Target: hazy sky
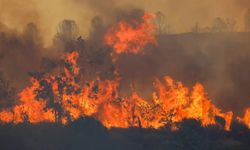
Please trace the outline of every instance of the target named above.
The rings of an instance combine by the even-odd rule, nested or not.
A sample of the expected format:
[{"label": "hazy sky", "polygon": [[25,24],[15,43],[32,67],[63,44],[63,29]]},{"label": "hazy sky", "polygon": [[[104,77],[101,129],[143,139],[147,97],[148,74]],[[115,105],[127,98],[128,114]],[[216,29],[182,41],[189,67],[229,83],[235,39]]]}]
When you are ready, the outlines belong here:
[{"label": "hazy sky", "polygon": [[45,37],[46,41],[49,41],[56,31],[56,27],[59,22],[64,19],[74,19],[77,23],[80,29],[81,34],[87,37],[90,24],[90,20],[94,15],[99,15],[108,20],[110,17],[114,16],[115,11],[119,8],[124,8],[123,9],[132,7],[145,9],[147,11],[153,11],[151,12],[161,11],[166,15],[171,26],[171,30],[174,32],[183,32],[190,31],[191,27],[197,22],[204,26],[209,26],[214,18],[218,16],[225,18],[226,17],[234,18],[237,22],[237,30],[242,30],[243,26],[244,15],[246,11],[250,6],[250,0],[21,0],[0,0],[0,22],[6,25],[10,28],[14,28],[18,30],[22,30],[23,26],[29,22],[33,22],[37,23],[39,28]]}]

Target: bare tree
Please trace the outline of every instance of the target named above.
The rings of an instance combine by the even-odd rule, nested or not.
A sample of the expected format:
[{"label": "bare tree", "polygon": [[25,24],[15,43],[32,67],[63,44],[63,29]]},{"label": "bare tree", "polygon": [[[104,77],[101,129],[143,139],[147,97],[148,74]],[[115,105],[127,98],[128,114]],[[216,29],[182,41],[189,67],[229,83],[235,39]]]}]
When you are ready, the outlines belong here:
[{"label": "bare tree", "polygon": [[198,22],[197,21],[193,27],[192,27],[191,31],[194,33],[200,33],[201,31],[201,29]]},{"label": "bare tree", "polygon": [[36,24],[32,23],[28,23],[25,28],[23,34],[24,38],[26,43],[29,44],[30,49],[31,47],[35,48],[36,47],[40,47],[42,43],[40,42],[42,41],[40,37],[38,28],[37,28]]},{"label": "bare tree", "polygon": [[77,38],[78,34],[78,28],[75,21],[73,20],[62,20],[64,21],[60,22],[57,28],[57,32],[53,40],[54,44],[55,45],[59,47],[59,48],[64,50],[65,51],[72,51],[74,47],[74,43]]},{"label": "bare tree", "polygon": [[73,20],[63,20],[63,21],[59,23],[58,27],[57,32],[59,35],[60,37],[60,35],[64,37],[62,38],[69,39],[73,39],[77,36],[78,32],[78,28],[75,21]]},{"label": "bare tree", "polygon": [[92,41],[96,43],[94,44],[102,43],[103,37],[105,33],[105,26],[101,17],[97,16],[96,16],[92,18],[91,23],[90,39]]},{"label": "bare tree", "polygon": [[212,32],[223,32],[227,31],[227,25],[223,19],[219,17],[215,18],[215,20],[213,21],[212,28]]},{"label": "bare tree", "polygon": [[166,16],[160,11],[159,10],[156,14],[155,22],[157,27],[158,33],[159,34],[167,34],[171,31],[168,30],[170,30],[170,26],[168,22],[167,21]]},{"label": "bare tree", "polygon": [[15,102],[16,98],[15,96],[16,94],[14,88],[11,87],[9,81],[6,80],[1,72],[0,73],[0,108],[4,108],[12,106],[16,101]]}]

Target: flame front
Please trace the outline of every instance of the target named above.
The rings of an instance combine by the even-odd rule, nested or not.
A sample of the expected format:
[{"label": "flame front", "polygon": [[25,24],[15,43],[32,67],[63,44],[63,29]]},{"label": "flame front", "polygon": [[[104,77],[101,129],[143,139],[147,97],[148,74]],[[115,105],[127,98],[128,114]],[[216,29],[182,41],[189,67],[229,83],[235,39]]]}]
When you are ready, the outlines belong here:
[{"label": "flame front", "polygon": [[[16,124],[24,122],[36,123],[45,122],[57,122],[66,124],[79,118],[88,116],[93,117],[100,121],[107,128],[115,127],[124,128],[132,127],[151,128],[159,129],[169,125],[174,129],[178,129],[178,123],[186,119],[195,119],[200,121],[203,126],[214,124],[220,125],[226,130],[230,130],[230,126],[233,118],[233,112],[228,112],[224,113],[214,105],[207,95],[202,84],[198,83],[190,89],[185,86],[180,82],[175,82],[171,77],[167,76],[162,79],[155,79],[154,85],[155,89],[152,93],[151,99],[144,99],[139,93],[135,91],[129,96],[122,96],[119,92],[119,84],[120,78],[105,81],[98,79],[90,82],[84,81],[84,85],[80,81],[79,68],[77,64],[77,60],[79,55],[76,51],[66,55],[64,59],[64,68],[59,71],[59,73],[51,75],[47,74],[34,74],[31,79],[31,85],[27,87],[19,93],[19,103],[11,108],[6,108],[0,111],[0,123],[12,123]],[[154,30],[154,26],[150,21],[153,16],[146,12],[141,22],[134,21],[135,26],[123,21],[119,22],[118,25],[110,29],[105,36],[105,40],[106,44],[112,47],[116,55],[123,53],[127,53],[138,54],[142,52],[147,43],[156,44],[155,38],[153,34]],[[250,109],[247,109],[243,118],[238,118],[239,121],[245,124],[250,128]],[[225,124],[218,122],[217,116],[225,120]]]},{"label": "flame front", "polygon": [[24,89],[19,95],[20,103],[12,108],[2,110],[0,113],[0,121],[3,123],[21,123],[26,121],[31,123],[48,122],[58,122],[66,124],[70,121],[73,121],[81,117],[90,116],[95,118],[108,128],[114,127],[125,128],[131,127],[154,128],[156,129],[164,127],[168,124],[173,127],[184,119],[195,119],[200,120],[203,126],[213,124],[217,124],[216,117],[222,117],[226,121],[224,128],[229,131],[232,118],[232,112],[222,113],[220,109],[215,106],[207,96],[202,85],[198,83],[190,90],[180,82],[175,82],[172,78],[167,76],[162,80],[156,79],[154,83],[155,88],[151,99],[144,99],[139,93],[135,92],[129,97],[120,96],[119,91],[119,79],[102,81],[98,79],[82,86],[77,82],[79,77],[79,68],[76,62],[79,53],[73,52],[65,56],[65,67],[61,72],[55,75],[41,75],[36,78],[32,77],[30,86]]}]

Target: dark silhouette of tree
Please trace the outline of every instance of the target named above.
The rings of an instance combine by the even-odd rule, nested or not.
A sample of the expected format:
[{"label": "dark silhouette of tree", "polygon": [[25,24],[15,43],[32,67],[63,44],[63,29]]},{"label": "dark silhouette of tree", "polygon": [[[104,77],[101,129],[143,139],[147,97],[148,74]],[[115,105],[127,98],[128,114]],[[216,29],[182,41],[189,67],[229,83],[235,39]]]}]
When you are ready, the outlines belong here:
[{"label": "dark silhouette of tree", "polygon": [[93,19],[92,17],[91,24],[90,39],[91,41],[96,42],[101,42],[103,39],[103,37],[105,33],[105,26],[101,17],[97,16],[96,15]]},{"label": "dark silhouette of tree", "polygon": [[74,44],[76,40],[78,35],[78,30],[79,32],[76,22],[73,20],[64,20],[60,22],[57,28],[57,32],[55,36],[54,37],[53,41],[54,45],[61,49],[62,49],[67,52],[70,52],[74,50]]},{"label": "dark silhouette of tree", "polygon": [[[61,121],[61,118],[64,113],[64,111],[62,107],[62,96],[65,94],[69,95],[74,94],[74,95],[79,94],[80,90],[81,89],[76,89],[75,85],[79,79],[79,75],[74,75],[73,72],[73,64],[69,61],[65,60],[61,60],[57,65],[59,66],[61,65],[64,69],[61,69],[59,73],[55,75],[55,78],[51,78],[47,73],[41,72],[30,72],[29,74],[31,77],[36,79],[39,83],[39,87],[35,90],[36,98],[38,100],[43,99],[41,100],[46,100],[47,107],[50,108],[54,108],[55,111],[56,121],[59,122]],[[52,87],[53,83],[57,83],[58,94],[56,94]],[[68,77],[65,72],[64,70],[66,68],[69,73],[70,71],[71,77]],[[67,117],[70,118],[70,116]]]},{"label": "dark silhouette of tree", "polygon": [[[103,21],[102,17],[96,16],[94,17],[93,17],[90,23],[91,23],[91,28],[90,32],[89,39],[87,42],[88,48],[86,49],[86,53],[85,58],[84,56],[82,60],[80,57],[80,65],[83,69],[84,74],[91,77],[96,76],[97,73],[101,78],[104,77],[111,77],[111,71],[113,74],[113,65],[111,61],[110,51],[112,50],[104,46],[104,38],[105,34],[107,31],[107,27]],[[123,17],[127,19],[131,17],[132,16],[122,16],[122,15],[118,17],[124,18]]]},{"label": "dark silhouette of tree", "polygon": [[213,21],[212,28],[212,32],[223,32],[227,31],[227,25],[223,19],[219,17],[215,18],[215,20]]},{"label": "dark silhouette of tree", "polygon": [[16,98],[15,97],[16,94],[14,88],[11,87],[9,81],[6,80],[1,72],[0,73],[0,108],[6,108],[12,106],[15,102]]},{"label": "dark silhouette of tree", "polygon": [[166,14],[164,14],[160,11],[159,10],[156,14],[155,22],[157,27],[157,34],[168,34],[170,29],[170,26],[168,22],[167,23],[167,19],[165,15]]},{"label": "dark silhouette of tree", "polygon": [[200,33],[201,31],[201,30],[200,26],[198,22],[196,22],[194,26],[192,28],[192,33]]},{"label": "dark silhouette of tree", "polygon": [[24,41],[28,43],[27,44],[31,45],[29,46],[37,47],[41,45],[40,41],[41,43],[41,41],[38,29],[36,25],[37,24],[32,23],[28,23],[25,28],[23,34],[25,40],[27,41]]}]

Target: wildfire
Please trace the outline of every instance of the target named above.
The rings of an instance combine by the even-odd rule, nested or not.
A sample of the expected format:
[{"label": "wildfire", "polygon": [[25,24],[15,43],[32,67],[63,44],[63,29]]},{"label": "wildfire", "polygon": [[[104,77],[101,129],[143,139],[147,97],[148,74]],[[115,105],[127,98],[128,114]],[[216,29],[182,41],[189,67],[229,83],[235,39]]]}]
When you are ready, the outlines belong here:
[{"label": "wildfire", "polygon": [[55,121],[55,118],[53,114],[53,109],[49,108],[46,108],[46,102],[42,99],[36,99],[35,96],[36,98],[35,90],[39,88],[40,85],[39,85],[38,81],[32,78],[31,80],[32,86],[26,88],[20,93],[19,94],[20,105],[15,106],[11,109],[7,109],[2,111],[0,114],[0,119],[2,122],[11,123],[9,122],[17,123],[21,123],[25,121],[29,121],[31,123],[36,123],[44,121]]},{"label": "wildfire", "polygon": [[105,42],[106,44],[114,49],[115,54],[128,53],[137,54],[142,53],[143,48],[148,44],[148,43],[156,45],[157,43],[156,39],[154,35],[155,27],[152,23],[151,21],[154,15],[150,13],[145,13],[143,17],[142,16],[142,21],[138,21],[134,20],[132,25],[129,23],[124,21],[120,21],[117,25],[109,29],[106,35],[105,36]]},{"label": "wildfire", "polygon": [[[167,76],[162,79],[155,79],[154,85],[155,89],[152,93],[151,99],[144,99],[138,92],[134,91],[132,95],[128,96],[121,96],[119,92],[119,85],[120,77],[113,80],[107,80],[103,81],[99,79],[85,83],[85,85],[80,84],[79,69],[77,62],[79,55],[77,52],[67,53],[64,59],[64,67],[57,74],[49,75],[50,74],[35,73],[31,75],[31,85],[22,90],[19,94],[19,103],[11,108],[6,108],[0,111],[0,123],[12,123],[16,124],[24,122],[34,123],[47,122],[57,122],[65,124],[83,117],[89,116],[97,119],[107,128],[115,127],[124,128],[132,127],[151,128],[159,129],[169,125],[176,129],[179,123],[185,119],[195,119],[200,121],[203,126],[214,124],[220,125],[226,130],[230,130],[233,114],[232,112],[223,112],[213,104],[207,95],[202,84],[198,83],[194,85],[192,89],[189,89],[180,82],[175,82],[171,77]],[[107,45],[111,46],[116,54],[127,53],[140,54],[147,43],[155,44],[157,43],[153,34],[154,30],[154,26],[150,22],[153,16],[146,12],[141,22],[134,21],[134,26],[123,21],[119,22],[117,26],[111,28],[105,36],[105,41]],[[239,121],[246,124],[250,129],[250,109],[247,109],[243,118],[238,118]],[[225,119],[225,124],[218,122],[217,117]]]},{"label": "wildfire", "polygon": [[[65,56],[65,67],[61,72],[55,75],[35,75],[31,79],[31,85],[23,90],[19,95],[20,103],[12,108],[2,110],[0,113],[0,121],[3,123],[21,123],[26,121],[31,123],[48,122],[60,122],[66,125],[69,121],[73,121],[81,117],[90,116],[95,118],[108,128],[115,127],[126,128],[131,127],[154,128],[156,129],[161,128],[169,124],[175,127],[176,124],[184,119],[195,119],[201,121],[202,125],[218,124],[215,117],[222,117],[225,121],[224,129],[229,130],[232,118],[232,112],[223,113],[220,109],[215,106],[207,96],[202,85],[198,83],[190,90],[180,82],[175,82],[172,78],[167,76],[162,80],[156,79],[154,83],[155,88],[151,99],[145,99],[141,97],[139,93],[135,92],[129,97],[120,96],[119,91],[119,79],[103,81],[99,79],[82,86],[78,83],[79,71],[76,61],[78,57],[78,53],[74,52]],[[250,110],[243,119],[248,121]]]}]

